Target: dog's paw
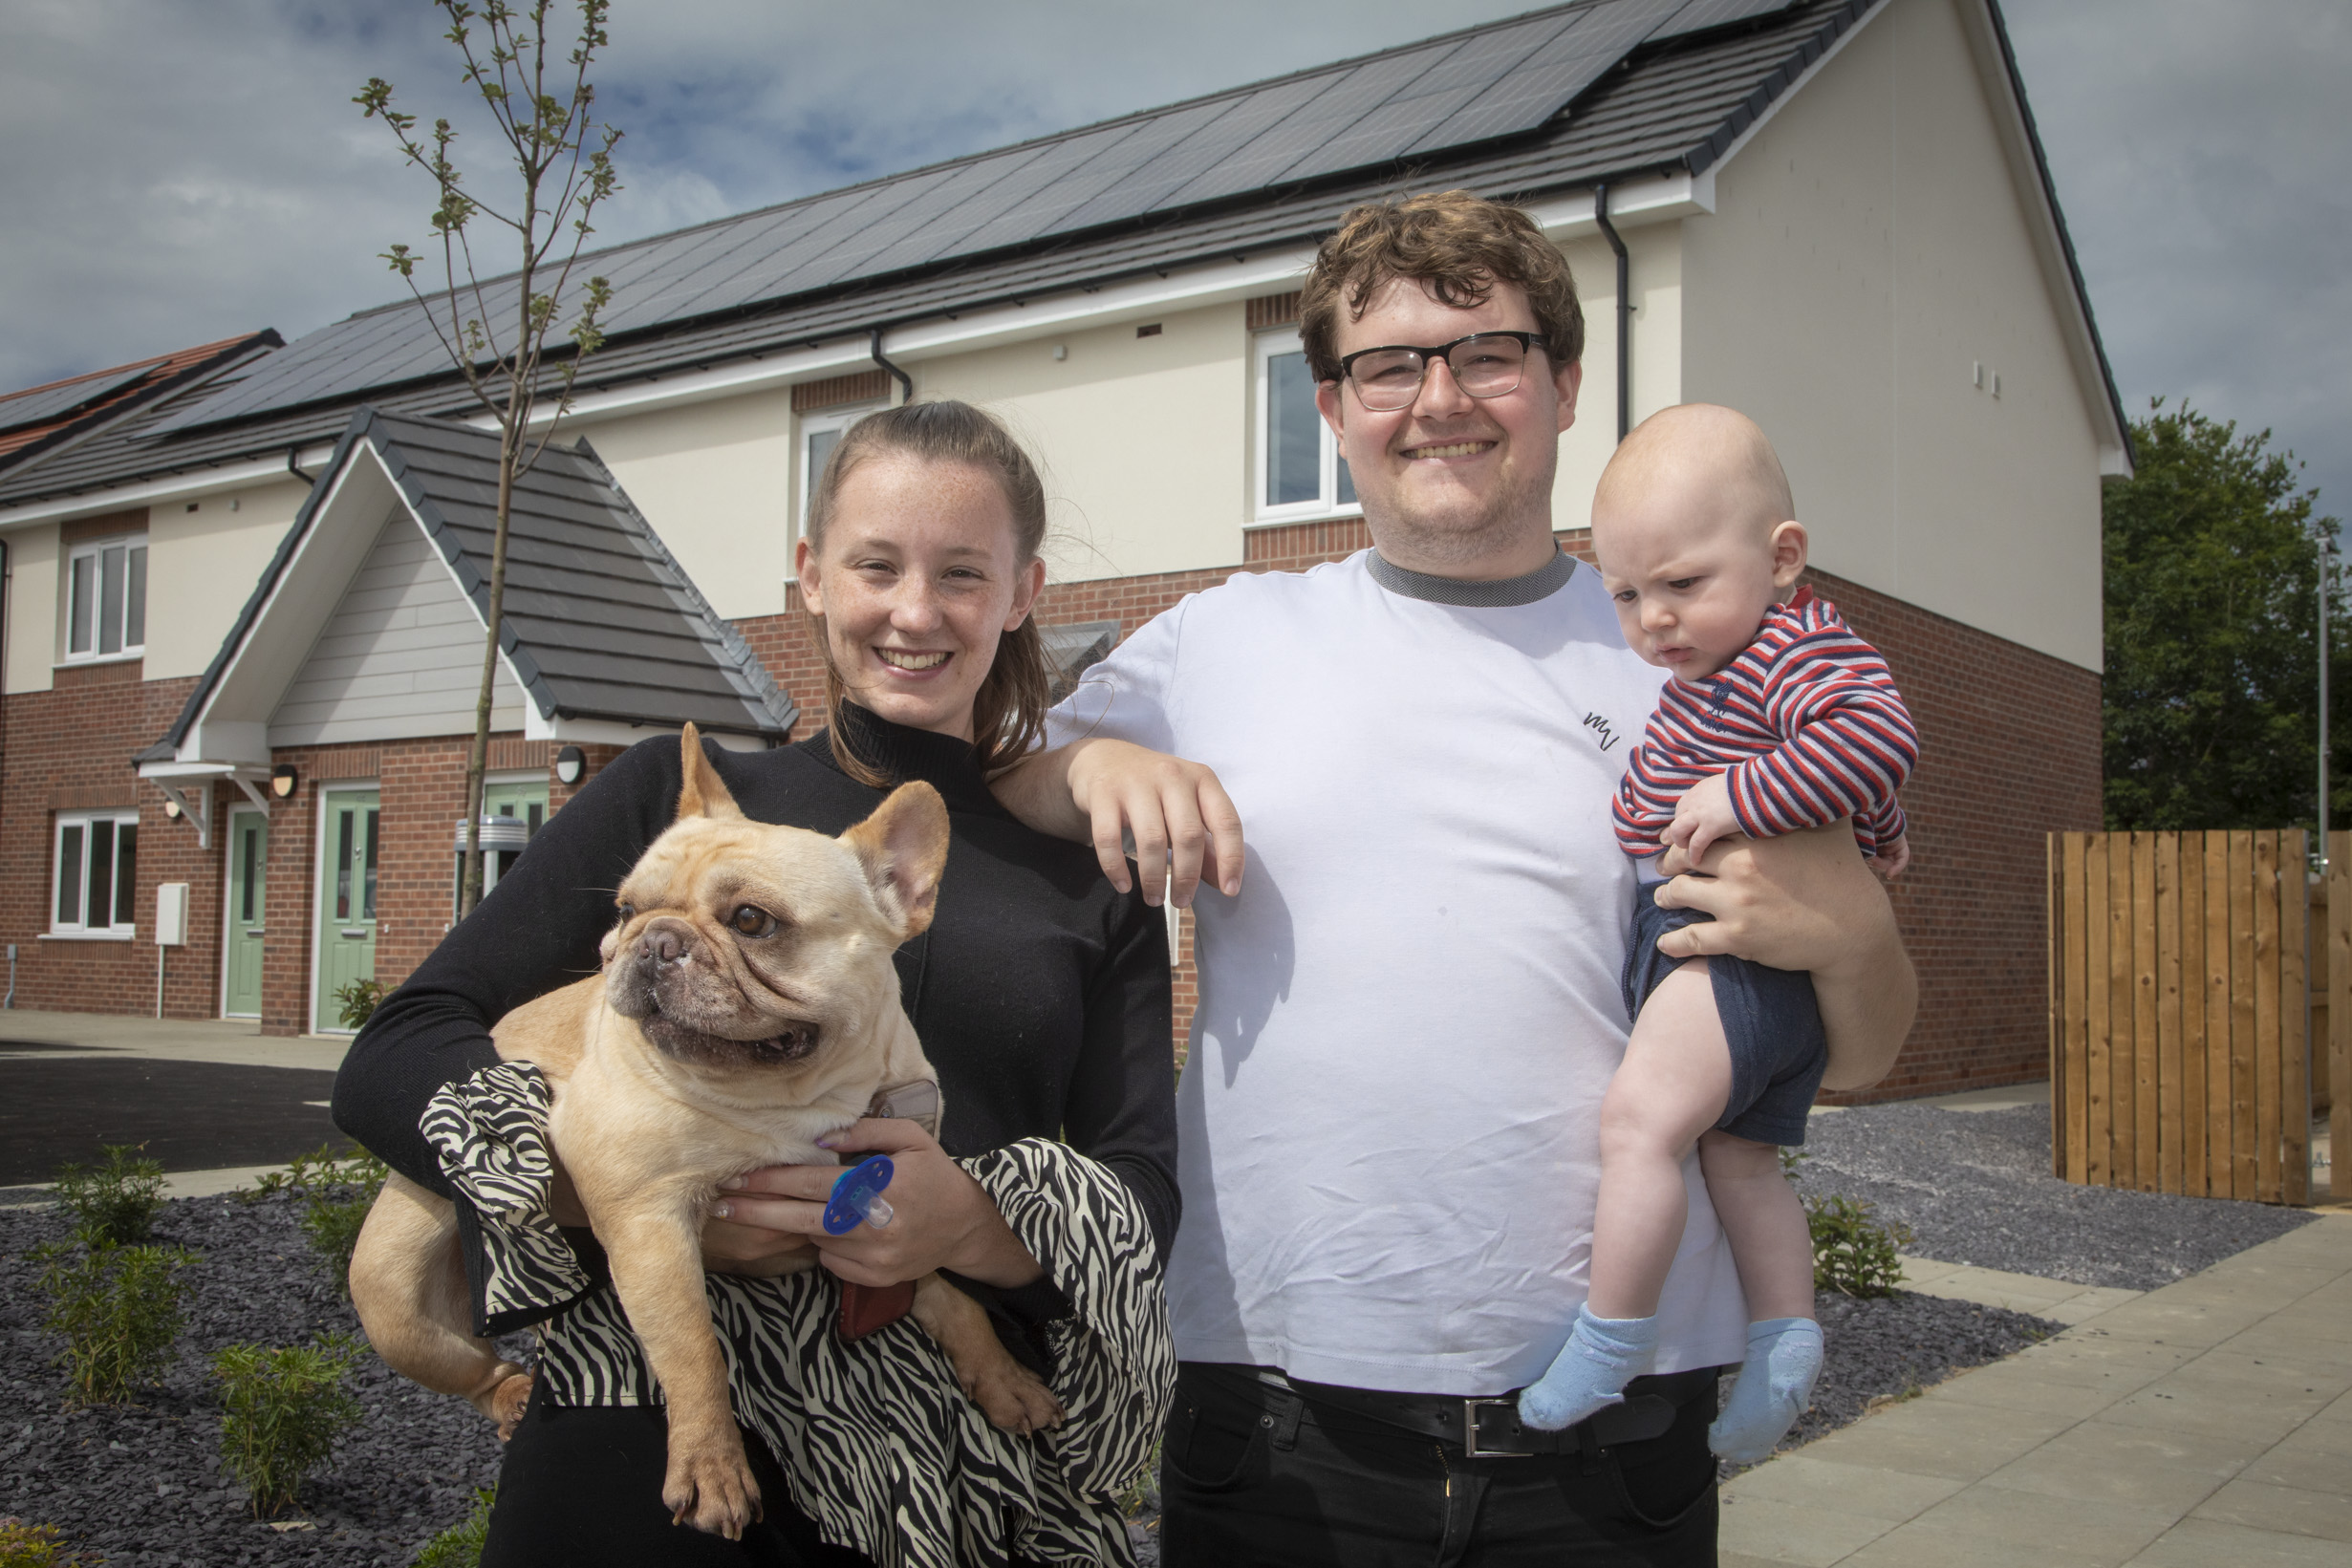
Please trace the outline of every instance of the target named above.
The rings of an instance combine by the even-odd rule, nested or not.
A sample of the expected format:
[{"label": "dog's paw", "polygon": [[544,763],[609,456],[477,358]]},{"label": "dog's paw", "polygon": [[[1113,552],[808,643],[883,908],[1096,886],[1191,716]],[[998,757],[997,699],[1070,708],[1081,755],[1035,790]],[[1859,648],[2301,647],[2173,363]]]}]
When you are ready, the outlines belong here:
[{"label": "dog's paw", "polygon": [[673,1514],[673,1522],[738,1540],[746,1525],[760,1516],[760,1492],[738,1442],[730,1448],[715,1444],[698,1451],[673,1440],[661,1496]]},{"label": "dog's paw", "polygon": [[1025,1367],[1006,1356],[974,1375],[962,1380],[967,1394],[998,1428],[1025,1435],[1056,1428],[1067,1418],[1065,1410],[1046,1385]]},{"label": "dog's paw", "polygon": [[533,1376],[529,1373],[516,1373],[504,1379],[489,1394],[486,1413],[496,1422],[499,1441],[507,1443],[526,1412],[533,1385]]}]

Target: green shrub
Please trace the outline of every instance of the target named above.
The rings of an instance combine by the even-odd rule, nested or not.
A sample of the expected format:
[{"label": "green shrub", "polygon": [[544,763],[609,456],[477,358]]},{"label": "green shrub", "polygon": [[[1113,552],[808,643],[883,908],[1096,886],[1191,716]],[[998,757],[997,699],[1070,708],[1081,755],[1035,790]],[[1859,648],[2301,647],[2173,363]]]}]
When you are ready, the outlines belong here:
[{"label": "green shrub", "polygon": [[280,1191],[297,1195],[304,1201],[300,1224],[346,1296],[349,1292],[348,1274],[351,1257],[367,1214],[389,1171],[384,1163],[362,1150],[337,1151],[329,1146],[298,1157],[283,1170],[267,1172],[240,1195],[248,1202]]},{"label": "green shrub", "polygon": [[302,1479],[328,1460],[337,1437],[359,1419],[358,1404],[343,1384],[347,1371],[359,1355],[359,1342],[345,1336],[325,1336],[312,1345],[271,1349],[250,1344],[229,1345],[213,1354],[211,1367],[224,1385],[223,1454],[227,1469],[249,1491],[253,1514],[263,1518],[291,1506]]},{"label": "green shrub", "polygon": [[87,1246],[105,1242],[127,1247],[148,1240],[154,1217],[163,1202],[164,1174],[161,1162],[138,1156],[140,1146],[102,1146],[103,1162],[94,1169],[76,1163],[58,1167],[54,1188],[58,1200],[76,1216],[76,1231]]},{"label": "green shrub", "polygon": [[387,993],[387,988],[372,978],[359,978],[336,989],[331,994],[339,1010],[338,1015],[343,1027],[355,1030],[363,1028]]},{"label": "green shrub", "polygon": [[76,1555],[64,1553],[58,1531],[53,1526],[29,1524],[15,1517],[0,1517],[0,1568],[69,1568],[84,1559]]},{"label": "green shrub", "polygon": [[1900,1248],[1910,1244],[1914,1235],[1906,1224],[1876,1220],[1872,1204],[1839,1195],[1804,1200],[1814,1253],[1816,1288],[1857,1298],[1876,1298],[1895,1295],[1901,1280]]},{"label": "green shrub", "polygon": [[31,1254],[44,1267],[39,1283],[52,1300],[45,1326],[66,1338],[68,1345],[59,1360],[68,1368],[76,1403],[122,1403],[161,1370],[179,1333],[185,1287],[175,1275],[195,1257],[182,1248],[159,1246],[121,1247],[102,1242],[78,1248],[49,1242]]},{"label": "green shrub", "polygon": [[494,1490],[476,1491],[474,1504],[466,1518],[437,1535],[421,1548],[410,1568],[479,1568],[481,1555],[486,1543],[488,1519],[495,1496]]}]

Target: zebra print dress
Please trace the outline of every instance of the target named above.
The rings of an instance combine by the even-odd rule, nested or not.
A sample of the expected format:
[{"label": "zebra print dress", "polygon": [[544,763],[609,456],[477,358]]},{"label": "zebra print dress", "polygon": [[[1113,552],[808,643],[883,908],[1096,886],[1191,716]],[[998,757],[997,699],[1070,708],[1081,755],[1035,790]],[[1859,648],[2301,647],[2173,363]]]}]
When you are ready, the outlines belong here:
[{"label": "zebra print dress", "polygon": [[[1053,1390],[1068,1416],[1054,1431],[1027,1438],[996,1429],[961,1391],[944,1356],[910,1317],[850,1345],[834,1333],[839,1283],[821,1268],[767,1280],[707,1276],[708,1300],[729,1364],[736,1416],[767,1443],[791,1479],[794,1502],[834,1541],[886,1565],[936,1568],[1025,1560],[1077,1565],[1133,1561],[1117,1494],[1142,1471],[1165,1415],[1176,1370],[1156,1250],[1143,1207],[1109,1170],[1050,1140],[1030,1137],[960,1163],[986,1191],[1072,1310],[1045,1328]],[[643,1405],[661,1397],[614,1291],[591,1278],[549,1214],[548,1083],[530,1063],[501,1063],[441,1090],[420,1126],[470,1213],[480,1321],[540,1320],[536,1374],[552,1403],[565,1406]]]}]

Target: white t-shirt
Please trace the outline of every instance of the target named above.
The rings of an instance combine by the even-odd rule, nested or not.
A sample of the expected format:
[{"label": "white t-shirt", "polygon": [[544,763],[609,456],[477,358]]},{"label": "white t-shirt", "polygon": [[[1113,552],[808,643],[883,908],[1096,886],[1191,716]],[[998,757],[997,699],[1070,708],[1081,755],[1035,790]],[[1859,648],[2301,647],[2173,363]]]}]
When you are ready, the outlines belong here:
[{"label": "white t-shirt", "polygon": [[[1548,596],[1515,608],[1462,608],[1392,591],[1373,578],[1367,552],[1299,574],[1244,574],[1183,601],[1134,634],[1054,713],[1049,744],[1107,734],[1213,766],[1241,812],[1248,849],[1242,892],[1229,900],[1204,887],[1196,905],[1200,999],[1177,1102],[1182,1217],[1168,1274],[1177,1349],[1182,1359],[1277,1366],[1299,1379],[1376,1389],[1482,1396],[1525,1385],[1549,1366],[1586,1292],[1600,1103],[1628,1038],[1620,987],[1636,873],[1613,838],[1608,803],[1655,702],[1661,676],[1627,650],[1596,572],[1584,566]],[[1694,1159],[1685,1165],[1691,1216],[1662,1300],[1660,1372],[1739,1361],[1746,1318],[1734,1266]]]}]

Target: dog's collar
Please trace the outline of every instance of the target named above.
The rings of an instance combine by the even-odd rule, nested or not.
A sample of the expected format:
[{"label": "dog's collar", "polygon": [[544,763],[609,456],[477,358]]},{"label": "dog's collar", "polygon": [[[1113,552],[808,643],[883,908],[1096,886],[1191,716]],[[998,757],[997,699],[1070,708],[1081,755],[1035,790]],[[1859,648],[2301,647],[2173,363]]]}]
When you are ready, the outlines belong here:
[{"label": "dog's collar", "polygon": [[917,1080],[876,1089],[866,1113],[869,1117],[905,1119],[915,1122],[936,1140],[939,1129],[941,1100],[936,1081]]}]

